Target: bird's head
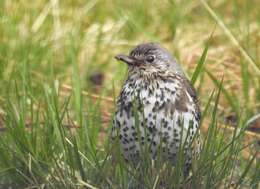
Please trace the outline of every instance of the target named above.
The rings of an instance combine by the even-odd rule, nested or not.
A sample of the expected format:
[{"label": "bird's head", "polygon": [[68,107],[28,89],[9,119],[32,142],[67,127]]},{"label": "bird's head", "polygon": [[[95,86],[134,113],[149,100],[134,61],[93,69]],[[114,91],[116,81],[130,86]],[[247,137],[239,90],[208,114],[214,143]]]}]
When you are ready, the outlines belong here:
[{"label": "bird's head", "polygon": [[143,75],[149,75],[154,73],[163,72],[169,71],[181,74],[183,74],[183,72],[180,67],[167,50],[156,43],[143,43],[145,44],[140,44],[133,49],[129,54],[130,55],[124,55],[120,54],[115,57],[116,59],[126,63],[129,67],[129,69],[132,73],[136,73],[137,72],[142,74]]}]

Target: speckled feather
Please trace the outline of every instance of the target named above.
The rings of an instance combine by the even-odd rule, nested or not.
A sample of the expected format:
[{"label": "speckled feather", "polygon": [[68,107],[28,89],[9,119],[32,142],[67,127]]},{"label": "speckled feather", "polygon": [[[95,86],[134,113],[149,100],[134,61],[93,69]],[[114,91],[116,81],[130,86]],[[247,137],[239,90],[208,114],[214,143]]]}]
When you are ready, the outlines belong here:
[{"label": "speckled feather", "polygon": [[[140,44],[130,53],[129,57],[134,57],[135,61],[140,61],[143,63],[138,65],[129,65],[129,74],[127,79],[124,84],[117,102],[117,107],[114,119],[114,123],[112,129],[112,138],[119,137],[122,153],[126,160],[137,160],[141,145],[148,144],[150,147],[151,158],[156,159],[159,146],[163,149],[164,156],[174,163],[176,163],[176,159],[180,144],[186,140],[185,147],[186,147],[185,158],[186,169],[189,169],[192,159],[193,146],[191,144],[199,126],[200,118],[200,111],[195,90],[185,76],[179,66],[166,50],[154,43]],[[146,57],[152,55],[156,59],[151,63],[146,61]]]}]

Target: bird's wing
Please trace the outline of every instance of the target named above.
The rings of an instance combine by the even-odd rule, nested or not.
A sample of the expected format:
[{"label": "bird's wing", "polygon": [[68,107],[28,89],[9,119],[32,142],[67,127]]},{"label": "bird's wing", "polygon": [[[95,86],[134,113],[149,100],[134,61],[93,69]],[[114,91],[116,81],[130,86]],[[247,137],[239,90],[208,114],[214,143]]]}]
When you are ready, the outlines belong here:
[{"label": "bird's wing", "polygon": [[195,109],[196,115],[195,115],[197,120],[200,120],[201,116],[201,113],[199,105],[199,101],[196,94],[195,88],[194,88],[189,80],[185,78],[183,78],[183,82],[184,88],[186,88],[188,94],[189,94],[193,101],[195,105]]}]

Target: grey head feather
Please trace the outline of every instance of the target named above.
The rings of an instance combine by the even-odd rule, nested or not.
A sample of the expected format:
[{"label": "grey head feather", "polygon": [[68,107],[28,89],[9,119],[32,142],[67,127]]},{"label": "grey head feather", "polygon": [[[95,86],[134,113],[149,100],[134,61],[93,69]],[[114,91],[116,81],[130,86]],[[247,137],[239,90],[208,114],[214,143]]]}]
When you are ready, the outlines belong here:
[{"label": "grey head feather", "polygon": [[157,43],[149,42],[151,43],[143,43],[138,45],[130,52],[129,56],[133,57],[140,56],[146,56],[150,54],[152,54],[156,55],[157,58],[159,63],[167,65],[167,68],[174,72],[175,72],[180,75],[185,75],[184,72],[180,66],[170,53],[168,50],[161,46]]}]

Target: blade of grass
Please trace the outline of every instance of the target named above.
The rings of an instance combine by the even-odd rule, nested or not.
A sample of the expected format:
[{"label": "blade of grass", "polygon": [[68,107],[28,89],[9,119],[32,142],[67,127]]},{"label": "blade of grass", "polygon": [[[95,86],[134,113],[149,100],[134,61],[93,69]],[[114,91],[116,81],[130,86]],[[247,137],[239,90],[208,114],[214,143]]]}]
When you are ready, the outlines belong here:
[{"label": "blade of grass", "polygon": [[211,42],[213,34],[215,30],[215,27],[211,34],[209,38],[206,43],[205,47],[201,56],[198,62],[195,70],[192,76],[191,81],[192,85],[194,85],[198,77],[199,76],[203,69],[204,64],[205,64],[208,51],[209,46]]},{"label": "blade of grass", "polygon": [[236,189],[240,186],[241,186],[242,183],[246,176],[249,171],[249,170],[251,167],[254,161],[258,154],[258,152],[256,152],[248,163],[244,171],[239,179],[239,181],[237,182],[235,187],[233,188]]},{"label": "blade of grass", "polygon": [[235,99],[236,101],[235,96],[231,96],[227,90],[222,86],[221,85],[219,81],[217,79],[211,72],[206,69],[207,70],[205,70],[208,75],[213,82],[218,88],[221,87],[220,89],[221,89],[225,97],[231,106],[233,110],[238,116],[238,112],[239,108],[236,102],[235,103]]},{"label": "blade of grass", "polygon": [[214,11],[208,4],[205,0],[201,0],[201,2],[206,9],[214,19],[228,37],[232,42],[239,50],[242,54],[249,64],[255,71],[256,74],[259,75],[260,75],[260,69],[257,65],[256,63],[251,57],[246,50],[242,47],[238,41],[232,33],[227,27],[224,23]]}]

